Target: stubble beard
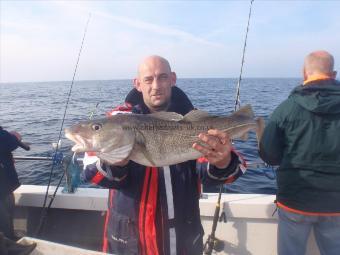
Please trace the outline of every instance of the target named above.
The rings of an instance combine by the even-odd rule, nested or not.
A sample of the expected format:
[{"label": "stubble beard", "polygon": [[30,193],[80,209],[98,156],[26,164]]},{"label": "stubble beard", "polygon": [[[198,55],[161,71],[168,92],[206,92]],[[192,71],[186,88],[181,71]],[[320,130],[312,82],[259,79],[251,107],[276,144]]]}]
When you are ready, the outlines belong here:
[{"label": "stubble beard", "polygon": [[149,107],[152,112],[167,111],[167,108],[168,110],[170,104],[169,100],[167,101],[166,101],[163,103],[159,105],[155,105],[149,106]]},{"label": "stubble beard", "polygon": [[151,100],[150,101],[148,107],[150,110],[152,112],[167,111],[169,107],[170,103],[170,100],[171,96],[170,96],[164,100],[165,101],[159,104],[153,104]]}]

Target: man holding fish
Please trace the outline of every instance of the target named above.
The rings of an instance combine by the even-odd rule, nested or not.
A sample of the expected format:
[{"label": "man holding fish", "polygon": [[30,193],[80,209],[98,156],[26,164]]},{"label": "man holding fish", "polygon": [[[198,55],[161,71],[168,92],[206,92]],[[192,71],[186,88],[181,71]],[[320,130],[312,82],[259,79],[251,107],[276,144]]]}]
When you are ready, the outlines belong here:
[{"label": "man holding fish", "polygon": [[[227,117],[210,116],[205,112],[194,110],[191,103],[184,93],[175,87],[176,75],[171,69],[167,60],[158,56],[149,56],[140,64],[137,77],[134,81],[135,89],[141,93],[140,100],[134,105],[126,104],[113,110],[108,118],[80,123],[66,130],[66,136],[77,144],[71,149],[78,152],[93,151],[98,158],[95,163],[88,165],[84,172],[84,179],[111,189],[107,216],[103,251],[117,254],[202,254],[203,246],[203,229],[201,225],[199,208],[200,180],[207,185],[217,185],[223,183],[231,183],[245,172],[245,163],[232,148],[230,139],[237,138],[254,128],[260,136],[262,125],[261,120],[255,120],[250,105]],[[208,161],[207,168],[196,167],[196,160],[202,156]]]}]

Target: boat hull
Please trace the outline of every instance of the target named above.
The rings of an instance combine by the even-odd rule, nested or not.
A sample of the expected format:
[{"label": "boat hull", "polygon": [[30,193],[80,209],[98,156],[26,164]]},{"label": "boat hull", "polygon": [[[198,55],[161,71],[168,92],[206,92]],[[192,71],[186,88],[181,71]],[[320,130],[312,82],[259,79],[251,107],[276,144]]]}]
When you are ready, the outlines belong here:
[{"label": "boat hull", "polygon": [[[275,196],[260,194],[222,194],[221,211],[225,213],[227,222],[219,222],[217,226],[216,237],[222,241],[224,245],[222,251],[215,254],[262,255],[277,255],[276,248],[277,214],[272,215],[275,210]],[[48,213],[47,220],[38,238],[58,243],[96,251],[101,251],[105,213],[107,207],[108,189],[80,188],[73,194],[65,194],[59,191]],[[41,208],[46,190],[46,186],[22,185],[15,193],[16,204],[15,217],[15,230],[29,236],[34,236],[41,217]],[[204,195],[200,200],[201,221],[205,231],[205,240],[210,233],[218,194],[210,193]],[[306,254],[315,255],[320,254],[316,246],[313,233],[310,235]],[[53,194],[55,187],[50,187],[50,194]]]}]

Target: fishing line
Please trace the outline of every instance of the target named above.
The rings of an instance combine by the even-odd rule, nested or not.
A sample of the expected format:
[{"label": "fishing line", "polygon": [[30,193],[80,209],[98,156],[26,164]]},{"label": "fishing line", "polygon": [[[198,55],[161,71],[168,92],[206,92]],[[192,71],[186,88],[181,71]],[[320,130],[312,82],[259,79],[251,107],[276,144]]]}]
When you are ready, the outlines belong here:
[{"label": "fishing line", "polygon": [[[212,255],[213,250],[218,251],[222,251],[223,247],[220,246],[223,245],[221,241],[216,238],[215,234],[217,226],[217,223],[219,219],[220,205],[221,195],[223,191],[224,184],[221,184],[220,187],[218,196],[218,200],[216,205],[213,220],[212,230],[206,241],[204,245],[203,253],[208,255]],[[248,20],[245,39],[244,44],[241,64],[241,68],[237,86],[237,90],[236,95],[234,111],[236,111],[240,106],[240,85],[242,78],[243,69],[245,53],[246,49],[248,33],[252,9],[252,5],[254,1],[255,0],[251,0],[249,10]],[[225,214],[224,217],[226,217]]]},{"label": "fishing line", "polygon": [[78,153],[74,152],[72,157],[72,161],[70,161],[74,164],[76,161],[76,154]]},{"label": "fishing line", "polygon": [[[54,153],[54,157],[56,156],[59,149],[62,132],[69,103],[75,78],[77,71],[80,58],[84,43],[88,27],[89,22],[91,17],[91,13],[90,13],[86,24],[82,40],[80,49],[78,55],[76,65],[73,73],[72,82],[71,82],[68,94],[65,108],[61,125],[59,132],[58,140]],[[45,194],[43,206],[39,224],[35,236],[39,235],[40,233],[46,217],[48,209],[50,208],[53,202],[57,192],[65,173],[64,171],[52,196],[49,203],[48,207],[46,209],[46,204],[50,185],[52,178],[54,168],[55,164],[53,162],[51,169],[48,182],[47,189]]]},{"label": "fishing line", "polygon": [[245,62],[245,55],[247,43],[248,34],[249,30],[250,22],[252,11],[252,7],[254,0],[251,0],[250,2],[248,18],[246,30],[245,38],[242,55],[241,65],[240,72],[237,85],[235,100],[234,111],[237,111],[240,107],[240,87],[242,78],[244,62]]},{"label": "fishing line", "polygon": [[89,120],[92,120],[94,115],[96,114],[98,107],[100,103],[98,102],[94,108],[89,114]]},{"label": "fishing line", "polygon": [[[254,0],[251,0],[249,11],[248,20],[246,31],[245,39],[244,44],[242,56],[241,66],[240,70],[240,74],[238,80],[235,99],[234,111],[235,111],[240,108],[241,103],[240,98],[240,87],[242,78],[244,62],[245,62],[245,55],[247,43],[248,33],[249,32],[250,20],[252,12],[252,5]],[[267,170],[263,170],[264,175],[268,178],[268,179],[273,180],[276,178],[276,174],[275,170],[273,166],[269,167],[271,166],[265,164],[265,166],[268,170],[268,167],[272,173],[272,176],[270,176],[267,172]]]},{"label": "fishing line", "polygon": [[[252,5],[254,0],[251,0],[249,11],[248,20],[246,31],[245,39],[244,44],[242,56],[241,66],[240,73],[237,85],[235,101],[234,110],[235,111],[240,108],[241,101],[240,100],[240,87],[242,78],[244,62],[245,62],[245,54],[247,43],[248,34],[249,30],[250,20],[252,12]],[[273,172],[273,176],[272,177],[267,174],[266,170],[263,170],[264,175],[269,179],[274,180],[276,177],[275,171],[273,167],[272,167],[269,169]],[[270,165],[264,164],[267,169],[269,166]]]},{"label": "fishing line", "polygon": [[242,57],[240,73],[237,85],[237,89],[236,93],[234,111],[236,111],[239,107],[240,109],[240,87],[242,78],[243,68],[245,60],[245,53],[247,44],[247,40],[249,29],[250,21],[252,10],[252,5],[254,0],[251,0],[249,11],[248,20],[246,31],[245,39],[244,44]]}]

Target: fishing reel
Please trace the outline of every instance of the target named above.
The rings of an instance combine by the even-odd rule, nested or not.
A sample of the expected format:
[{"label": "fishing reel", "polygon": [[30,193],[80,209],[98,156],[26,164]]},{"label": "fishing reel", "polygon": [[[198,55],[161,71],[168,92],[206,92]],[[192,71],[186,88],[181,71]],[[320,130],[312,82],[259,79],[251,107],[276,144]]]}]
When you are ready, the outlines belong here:
[{"label": "fishing reel", "polygon": [[73,156],[65,156],[62,161],[62,165],[64,170],[66,181],[64,188],[62,191],[64,193],[75,193],[81,181],[80,175],[81,169],[76,158],[76,153],[74,153]]},{"label": "fishing reel", "polygon": [[52,143],[52,147],[54,150],[55,151],[52,157],[52,161],[54,165],[61,165],[63,161],[63,159],[64,157],[62,152],[58,150],[61,146],[61,140],[58,140],[58,142],[54,142]]},{"label": "fishing reel", "polygon": [[56,165],[61,165],[63,161],[63,159],[64,157],[62,152],[57,152],[53,155],[52,160],[53,164]]},{"label": "fishing reel", "polygon": [[223,251],[225,244],[224,246],[224,241],[210,235],[209,236],[206,242],[205,243],[204,247],[203,252],[205,255],[211,255],[213,250],[217,252],[219,252]]}]

